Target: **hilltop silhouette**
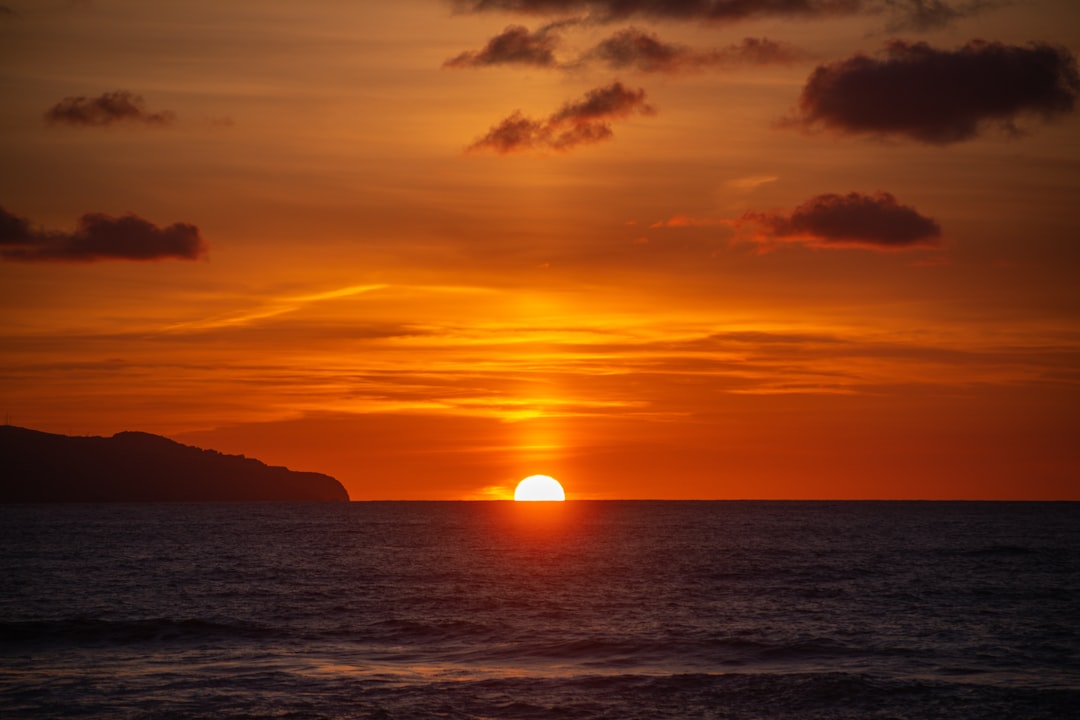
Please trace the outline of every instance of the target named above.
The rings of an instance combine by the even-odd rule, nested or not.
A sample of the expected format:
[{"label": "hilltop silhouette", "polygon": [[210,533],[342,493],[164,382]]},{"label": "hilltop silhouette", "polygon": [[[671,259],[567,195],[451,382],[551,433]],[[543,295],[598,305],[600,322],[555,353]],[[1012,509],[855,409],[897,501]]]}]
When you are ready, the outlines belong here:
[{"label": "hilltop silhouette", "polygon": [[0,426],[0,502],[106,502],[303,501],[349,501],[348,493],[336,479],[321,473],[292,471],[284,467],[270,466],[251,458],[184,445],[161,436],[140,432],[123,431],[110,437],[74,437],[9,426]]}]

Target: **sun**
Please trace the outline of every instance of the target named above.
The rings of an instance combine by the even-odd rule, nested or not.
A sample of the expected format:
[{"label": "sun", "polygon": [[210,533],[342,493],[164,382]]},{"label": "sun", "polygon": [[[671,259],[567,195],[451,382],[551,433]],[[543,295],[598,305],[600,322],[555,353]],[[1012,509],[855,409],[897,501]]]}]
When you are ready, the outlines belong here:
[{"label": "sun", "polygon": [[545,475],[533,475],[520,481],[516,488],[514,495],[514,501],[565,501],[565,493],[560,483],[553,478]]}]

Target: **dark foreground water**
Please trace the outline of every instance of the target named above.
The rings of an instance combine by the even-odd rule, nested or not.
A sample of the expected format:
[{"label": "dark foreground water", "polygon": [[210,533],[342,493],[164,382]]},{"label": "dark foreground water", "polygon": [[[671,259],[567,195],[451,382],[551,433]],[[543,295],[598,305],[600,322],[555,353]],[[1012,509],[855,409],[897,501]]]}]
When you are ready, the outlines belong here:
[{"label": "dark foreground water", "polygon": [[4,718],[602,718],[835,719],[858,718],[1063,718],[1080,716],[1080,504],[948,503],[569,502],[562,505],[498,503],[424,503],[0,506],[0,716]]}]

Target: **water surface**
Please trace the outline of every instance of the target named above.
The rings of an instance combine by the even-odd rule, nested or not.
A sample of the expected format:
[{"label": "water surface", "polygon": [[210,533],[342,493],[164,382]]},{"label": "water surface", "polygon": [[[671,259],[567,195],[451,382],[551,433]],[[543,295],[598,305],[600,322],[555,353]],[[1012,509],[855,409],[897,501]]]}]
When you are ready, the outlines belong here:
[{"label": "water surface", "polygon": [[0,598],[0,716],[7,718],[303,717],[310,718],[1062,718],[1080,705],[1080,503],[585,502],[564,503],[408,503],[10,506],[0,508],[0,563],[5,589]]}]

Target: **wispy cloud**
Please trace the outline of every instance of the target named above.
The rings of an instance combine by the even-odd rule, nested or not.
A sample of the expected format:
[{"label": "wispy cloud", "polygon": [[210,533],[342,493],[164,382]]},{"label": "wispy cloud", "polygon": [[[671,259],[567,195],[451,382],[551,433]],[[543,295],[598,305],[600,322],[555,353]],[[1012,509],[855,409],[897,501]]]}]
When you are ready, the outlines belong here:
[{"label": "wispy cloud", "polygon": [[264,301],[254,308],[204,319],[173,324],[164,329],[168,332],[191,332],[243,326],[299,310],[314,303],[344,298],[383,289],[384,284],[350,286],[314,293],[298,295],[287,295]]},{"label": "wispy cloud", "polygon": [[165,227],[160,227],[134,214],[115,217],[99,213],[87,213],[81,217],[75,230],[71,232],[39,230],[31,227],[29,220],[12,214],[0,207],[0,258],[10,261],[33,262],[83,262],[103,260],[154,260],[173,259],[194,260],[206,254],[206,247],[197,227],[186,223],[174,223]]},{"label": "wispy cloud", "polygon": [[738,178],[725,182],[725,186],[740,191],[751,191],[763,185],[778,181],[779,177],[775,175],[755,175]]},{"label": "wispy cloud", "polygon": [[530,32],[526,27],[519,25],[508,26],[499,34],[491,38],[482,49],[475,51],[466,51],[445,61],[443,66],[449,68],[473,68],[500,65],[511,65],[550,68],[559,66],[554,54],[561,41],[559,30],[576,21],[571,20],[547,24],[534,32]]},{"label": "wispy cloud", "polygon": [[120,123],[138,123],[155,126],[169,125],[175,121],[175,114],[168,110],[153,112],[147,111],[143,97],[125,90],[118,90],[95,97],[78,96],[65,98],[45,112],[45,119],[51,123],[78,126],[105,126]]},{"label": "wispy cloud", "polygon": [[972,139],[995,126],[1010,134],[1020,133],[1017,122],[1021,117],[1032,116],[1046,120],[1072,112],[1080,92],[1080,78],[1075,57],[1067,49],[1040,43],[1020,46],[977,40],[955,50],[938,50],[924,43],[910,43],[898,40],[886,44],[882,57],[874,58],[861,54],[818,67],[805,82],[796,115],[780,124],[810,129],[821,127],[843,133],[901,137],[942,145]]},{"label": "wispy cloud", "polygon": [[561,109],[541,120],[532,119],[517,111],[490,129],[488,133],[468,147],[469,151],[491,150],[499,154],[505,154],[532,150],[566,152],[578,146],[604,141],[614,136],[610,121],[628,117],[633,114],[651,115],[656,111],[645,102],[645,91],[641,89],[632,90],[617,81],[608,86],[591,90],[580,100],[565,104]]},{"label": "wispy cloud", "polygon": [[731,220],[720,218],[700,217],[696,217],[680,214],[676,214],[667,219],[655,222],[649,226],[650,229],[669,228],[683,228],[710,227],[733,224]]},{"label": "wispy cloud", "polygon": [[1010,0],[968,0],[964,2],[948,2],[944,0],[883,0],[883,7],[894,17],[887,27],[891,31],[908,30],[923,31],[948,26],[961,19],[977,15],[984,11],[1012,4]]},{"label": "wispy cloud", "polygon": [[534,32],[521,25],[510,25],[501,33],[491,38],[481,50],[464,52],[444,62],[443,66],[449,68],[475,68],[499,65],[513,65],[537,68],[571,70],[595,63],[617,70],[629,70],[646,73],[675,73],[728,68],[739,66],[757,66],[791,63],[808,57],[807,53],[793,46],[767,39],[747,37],[740,42],[723,48],[699,49],[663,41],[655,34],[633,27],[621,30],[604,39],[572,61],[561,61],[554,55],[562,40],[560,30],[580,23],[576,18],[547,24]]},{"label": "wispy cloud", "polygon": [[583,57],[582,62],[593,61],[600,62],[614,69],[631,69],[648,73],[658,72],[675,73],[736,66],[780,64],[790,63],[805,57],[806,53],[794,47],[764,38],[746,38],[740,43],[721,48],[698,50],[686,46],[664,42],[657,35],[635,28],[627,28],[616,33],[602,41]]}]

